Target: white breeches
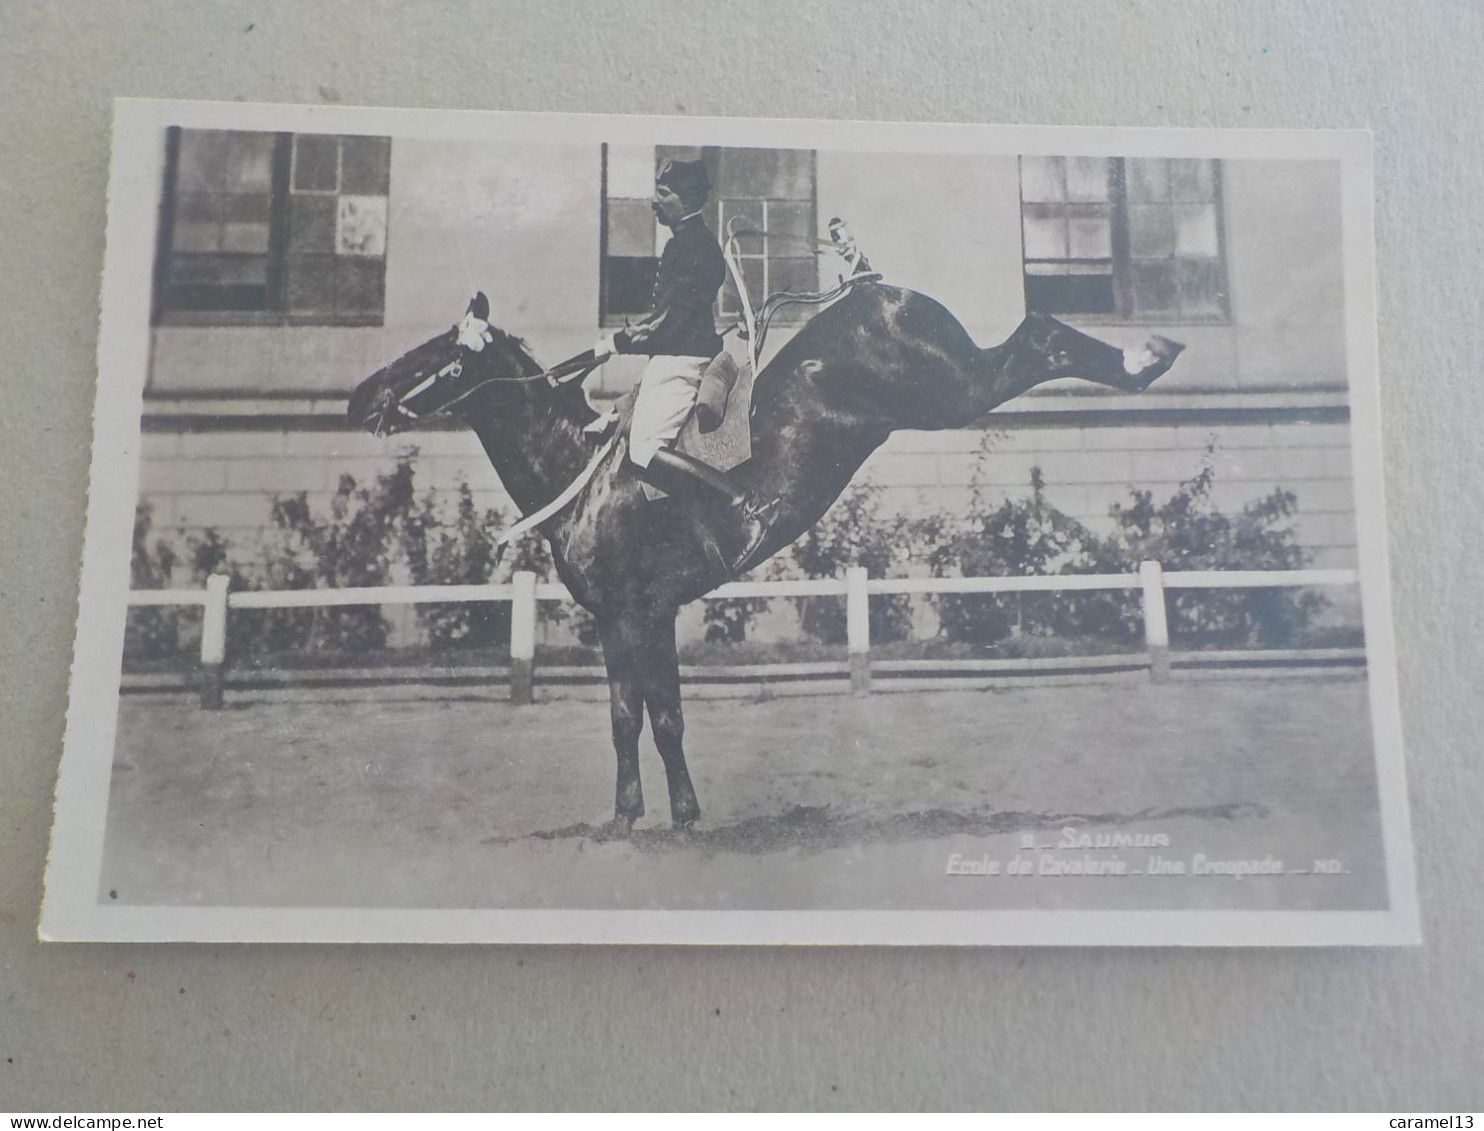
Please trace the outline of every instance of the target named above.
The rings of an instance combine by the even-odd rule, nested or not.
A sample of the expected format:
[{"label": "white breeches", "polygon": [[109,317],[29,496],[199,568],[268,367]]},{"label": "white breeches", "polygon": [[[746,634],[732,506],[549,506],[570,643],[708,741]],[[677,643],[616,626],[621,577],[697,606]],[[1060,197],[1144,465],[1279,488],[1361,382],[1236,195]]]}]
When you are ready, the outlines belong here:
[{"label": "white breeches", "polygon": [[656,452],[673,444],[694,408],[703,374],[711,358],[658,355],[650,359],[641,377],[638,394],[632,417],[628,457],[638,466],[647,467]]}]

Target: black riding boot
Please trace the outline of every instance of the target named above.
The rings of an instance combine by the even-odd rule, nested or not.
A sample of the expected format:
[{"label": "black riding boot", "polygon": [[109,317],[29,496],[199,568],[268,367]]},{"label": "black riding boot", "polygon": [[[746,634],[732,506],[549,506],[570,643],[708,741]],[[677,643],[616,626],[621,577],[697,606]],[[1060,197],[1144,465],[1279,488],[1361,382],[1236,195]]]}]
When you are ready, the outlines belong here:
[{"label": "black riding boot", "polygon": [[732,507],[739,511],[745,525],[747,537],[743,548],[730,566],[732,574],[740,573],[752,564],[749,559],[757,552],[777,517],[781,500],[777,498],[762,504],[751,503],[747,494],[736,486],[729,476],[694,458],[670,449],[660,449],[652,458],[648,467],[642,470],[645,479],[669,494],[675,480],[698,483],[726,498]]}]

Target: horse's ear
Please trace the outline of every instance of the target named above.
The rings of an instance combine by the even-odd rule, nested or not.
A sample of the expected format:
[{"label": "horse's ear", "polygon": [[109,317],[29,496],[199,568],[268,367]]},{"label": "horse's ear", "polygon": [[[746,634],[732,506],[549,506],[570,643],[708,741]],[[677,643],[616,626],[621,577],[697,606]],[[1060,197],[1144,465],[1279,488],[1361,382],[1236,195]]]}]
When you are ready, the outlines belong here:
[{"label": "horse's ear", "polygon": [[471,299],[467,311],[480,321],[488,321],[490,311],[488,299],[484,292],[480,291]]}]

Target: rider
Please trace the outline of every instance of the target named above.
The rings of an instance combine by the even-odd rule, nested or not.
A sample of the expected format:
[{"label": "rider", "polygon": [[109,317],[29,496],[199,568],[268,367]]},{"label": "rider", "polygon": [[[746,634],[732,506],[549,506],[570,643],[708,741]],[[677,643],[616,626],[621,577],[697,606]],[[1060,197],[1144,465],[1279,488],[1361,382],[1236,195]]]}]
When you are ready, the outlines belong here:
[{"label": "rider", "polygon": [[677,484],[698,483],[725,496],[741,514],[746,528],[746,544],[731,566],[739,572],[763,541],[778,509],[778,499],[758,506],[724,474],[672,447],[695,404],[704,371],[723,348],[713,317],[713,302],[726,277],[725,261],[716,240],[700,214],[710,194],[709,177],[702,161],[667,160],[657,172],[652,209],[660,223],[672,231],[658,264],[651,311],[600,341],[593,351],[598,363],[615,353],[647,355],[650,359],[641,377],[632,417],[628,453],[645,479],[669,494]]}]

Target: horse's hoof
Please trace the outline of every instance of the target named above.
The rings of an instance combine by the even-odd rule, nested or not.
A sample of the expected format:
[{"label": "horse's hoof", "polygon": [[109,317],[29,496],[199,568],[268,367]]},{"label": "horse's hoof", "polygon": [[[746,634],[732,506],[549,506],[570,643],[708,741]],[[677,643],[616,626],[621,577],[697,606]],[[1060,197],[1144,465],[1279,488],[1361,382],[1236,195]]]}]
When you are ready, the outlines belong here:
[{"label": "horse's hoof", "polygon": [[633,830],[634,818],[617,816],[603,826],[601,831],[603,840],[616,839],[629,839]]},{"label": "horse's hoof", "polygon": [[1133,391],[1142,391],[1171,368],[1179,355],[1186,347],[1182,344],[1155,334],[1139,351],[1124,350],[1124,368],[1129,377]]}]

